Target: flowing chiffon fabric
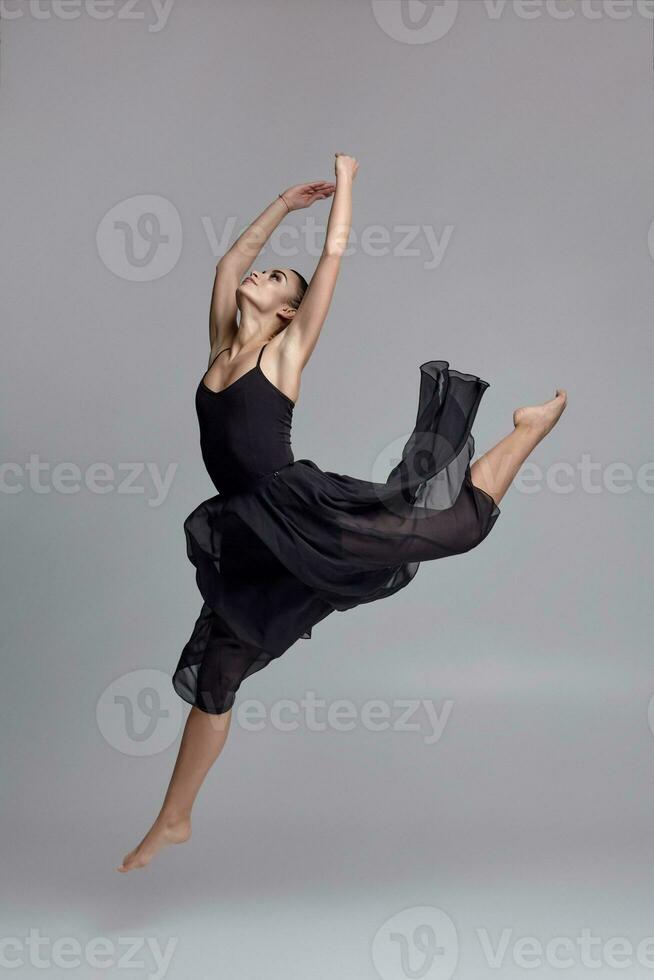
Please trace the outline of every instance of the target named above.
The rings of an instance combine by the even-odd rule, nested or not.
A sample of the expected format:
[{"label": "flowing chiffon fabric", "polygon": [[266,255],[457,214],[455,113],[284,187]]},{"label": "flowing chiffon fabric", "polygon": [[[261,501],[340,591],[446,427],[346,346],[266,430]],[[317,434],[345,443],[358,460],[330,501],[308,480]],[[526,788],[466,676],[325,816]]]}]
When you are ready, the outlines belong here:
[{"label": "flowing chiffon fabric", "polygon": [[[491,496],[471,482],[470,463],[474,454],[473,423],[488,381],[453,369],[445,359],[422,363],[416,423],[398,461],[382,484],[324,470],[310,459],[289,460],[288,439],[283,463],[242,487],[218,494],[200,503],[183,522],[188,558],[194,566],[203,604],[193,632],[181,655],[172,680],[178,696],[209,713],[219,714],[231,709],[241,682],[282,654],[300,638],[310,639],[313,627],[331,613],[390,596],[407,586],[416,574],[420,563],[466,552],[482,543],[501,512]],[[218,405],[223,415],[237,398],[243,412],[251,395],[252,406],[270,400],[269,410],[276,407],[275,392],[285,401],[278,406],[290,415],[293,403],[256,370],[244,376],[238,392]]]}]

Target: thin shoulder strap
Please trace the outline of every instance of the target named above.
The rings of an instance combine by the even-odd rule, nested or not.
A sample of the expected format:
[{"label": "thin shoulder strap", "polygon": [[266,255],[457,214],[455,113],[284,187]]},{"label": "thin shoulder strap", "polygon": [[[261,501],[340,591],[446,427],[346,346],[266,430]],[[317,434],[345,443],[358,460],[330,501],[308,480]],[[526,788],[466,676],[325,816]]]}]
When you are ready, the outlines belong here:
[{"label": "thin shoulder strap", "polygon": [[231,347],[228,347],[218,352],[211,362],[211,366],[212,366],[220,355],[222,353],[227,350],[231,350]]},{"label": "thin shoulder strap", "polygon": [[258,367],[260,364],[261,358],[263,351],[267,345],[267,343],[261,347],[256,364],[257,364]]}]

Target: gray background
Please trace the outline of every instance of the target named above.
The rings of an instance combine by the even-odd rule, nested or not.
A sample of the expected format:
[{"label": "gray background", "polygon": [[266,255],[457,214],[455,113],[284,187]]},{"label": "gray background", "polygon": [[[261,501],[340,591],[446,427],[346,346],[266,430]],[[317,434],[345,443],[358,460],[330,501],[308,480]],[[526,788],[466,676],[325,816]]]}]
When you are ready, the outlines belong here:
[{"label": "gray background", "polygon": [[[50,938],[176,941],[168,977],[405,978],[397,939],[375,944],[375,934],[399,913],[413,971],[424,962],[415,930],[430,905],[450,917],[459,939],[422,976],[623,976],[651,976],[645,965],[585,967],[578,949],[565,972],[548,961],[536,972],[516,963],[511,946],[520,937],[622,937],[634,945],[654,933],[651,898],[653,774],[648,705],[654,690],[650,664],[651,493],[635,472],[651,460],[652,160],[652,21],[635,8],[622,20],[604,5],[559,4],[528,19],[510,3],[495,20],[481,3],[461,2],[450,30],[432,41],[411,44],[379,23],[402,23],[390,0],[380,16],[367,0],[184,0],[159,30],[151,3],[140,0],[129,20],[121,2],[106,21],[11,3],[2,27],[3,342],[3,459],[13,465],[0,498],[4,519],[2,712],[6,767],[3,937],[16,937],[25,963],[13,976],[44,976],[29,960],[25,939],[31,928]],[[359,245],[343,262],[333,306],[304,379],[294,421],[294,453],[327,469],[370,479],[379,456],[414,425],[421,361],[438,357],[490,381],[473,428],[479,454],[510,431],[512,410],[568,388],[568,411],[531,458],[542,474],[536,493],[512,486],[491,536],[470,554],[423,565],[411,586],[388,600],[330,617],[267,669],[245,681],[238,698],[257,699],[269,710],[283,699],[384,700],[396,719],[398,699],[428,699],[451,710],[441,738],[429,745],[419,711],[420,730],[313,729],[303,716],[291,732],[269,722],[256,732],[234,718],[230,739],[197,800],[192,842],[164,852],[146,872],[123,876],[112,870],[146,832],[161,803],[188,707],[173,693],[169,678],[202,604],[184,548],[182,522],[197,503],[215,493],[200,460],[193,396],[208,355],[208,306],[216,258],[206,227],[233,237],[283,189],[296,182],[332,178],[335,151],[356,155],[353,232],[382,225],[392,245],[383,257]],[[138,282],[116,270],[122,239],[98,245],[97,228],[114,205],[135,225],[141,195],[161,195],[182,218],[167,247],[182,249],[167,274]],[[63,492],[44,474],[45,493],[31,488],[24,472],[31,453],[54,465],[178,464],[170,490],[156,507],[147,473],[134,482],[143,492]],[[442,262],[433,269],[423,234],[412,243],[418,254],[400,255],[401,226],[452,229]],[[315,267],[300,238],[294,255],[267,248],[254,266]],[[150,976],[151,957],[138,969],[49,968],[45,976]],[[499,942],[502,929],[512,930],[502,970],[490,968],[477,929]],[[324,225],[329,201],[285,221],[301,231],[309,217]],[[568,463],[570,492],[557,492],[544,476]],[[616,462],[632,473],[619,493],[608,480]],[[577,469],[584,457],[597,464],[590,489]],[[139,670],[160,700],[149,716]],[[435,4],[433,17],[450,17],[452,5]]]}]

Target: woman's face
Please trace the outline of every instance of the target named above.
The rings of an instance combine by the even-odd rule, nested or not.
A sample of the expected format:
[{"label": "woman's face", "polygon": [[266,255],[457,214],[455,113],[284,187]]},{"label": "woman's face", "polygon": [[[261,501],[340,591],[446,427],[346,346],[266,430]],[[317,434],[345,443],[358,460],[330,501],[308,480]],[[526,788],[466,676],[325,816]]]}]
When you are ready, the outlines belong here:
[{"label": "woman's face", "polygon": [[244,298],[262,313],[275,313],[283,307],[288,308],[289,302],[296,293],[299,286],[298,276],[291,269],[283,268],[274,268],[265,271],[252,270],[241,283],[237,290],[237,301],[240,309]]}]

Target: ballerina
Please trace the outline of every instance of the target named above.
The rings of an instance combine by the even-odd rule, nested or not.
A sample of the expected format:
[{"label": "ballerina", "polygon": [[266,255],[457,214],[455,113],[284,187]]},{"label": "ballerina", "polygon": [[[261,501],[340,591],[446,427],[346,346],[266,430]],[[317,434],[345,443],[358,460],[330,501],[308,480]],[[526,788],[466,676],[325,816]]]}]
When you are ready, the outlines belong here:
[{"label": "ballerina", "polygon": [[[184,523],[187,551],[204,604],[172,677],[175,692],[191,705],[175,765],[159,814],[141,843],[125,856],[117,870],[123,872],[145,867],[162,847],[190,839],[192,807],[203,782],[227,740],[235,698],[242,681],[278,657],[332,613],[389,596],[410,584],[421,562],[463,553],[480,545],[499,517],[499,504],[527,457],[557,422],[567,403],[565,389],[544,403],[518,408],[513,412],[513,429],[496,445],[474,461],[473,421],[488,382],[473,374],[456,371],[444,359],[421,363],[417,419],[400,459],[383,484],[321,469],[312,459],[294,459],[290,434],[303,371],[316,345],[329,310],[351,224],[353,184],[360,166],[354,157],[335,154],[335,182],[320,181],[288,187],[253,221],[217,264],[210,310],[210,354],[207,369],[195,389],[202,458],[218,493],[195,508]],[[310,282],[292,268],[247,269],[286,214],[333,196],[323,251]]]}]

